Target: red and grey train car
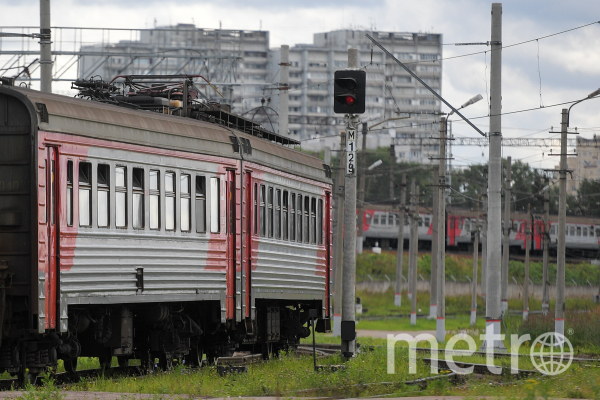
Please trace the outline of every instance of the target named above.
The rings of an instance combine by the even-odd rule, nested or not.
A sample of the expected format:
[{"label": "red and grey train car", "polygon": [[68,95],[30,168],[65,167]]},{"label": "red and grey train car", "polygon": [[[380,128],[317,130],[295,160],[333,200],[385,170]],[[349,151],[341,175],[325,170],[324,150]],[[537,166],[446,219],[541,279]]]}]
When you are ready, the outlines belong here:
[{"label": "red and grey train car", "polygon": [[73,370],[80,356],[97,357],[106,365],[117,355],[120,365],[135,357],[150,365],[156,357],[167,369],[174,358],[198,364],[205,353],[211,359],[243,347],[268,353],[296,343],[308,334],[309,310],[318,310],[317,330],[328,331],[331,312],[331,173],[319,160],[291,148],[289,139],[265,131],[248,121],[235,125],[231,114],[196,115],[195,119],[49,94],[16,87],[0,86],[0,320],[1,324],[0,369],[30,379],[62,358],[67,370]]},{"label": "red and grey train car", "polygon": [[[566,227],[566,247],[569,255],[597,257],[600,249],[600,222],[597,218],[575,217],[568,217]],[[369,209],[364,211],[363,227],[364,237],[368,245],[381,244],[395,244],[398,234],[399,212],[388,207],[382,207],[377,209]],[[446,246],[467,249],[473,245],[477,218],[474,212],[467,210],[450,210],[446,216]],[[523,213],[512,214],[509,241],[511,251],[524,251],[526,246],[526,229],[533,226],[530,251],[543,251],[544,222],[537,215],[535,219]],[[428,210],[422,208],[418,225],[419,241],[422,247],[429,247],[432,239],[432,216]],[[550,216],[549,226],[550,251],[555,251],[557,242],[557,221],[556,216]],[[409,227],[407,218],[405,218],[404,233],[405,242],[409,237]],[[480,230],[483,222],[479,220]]]}]

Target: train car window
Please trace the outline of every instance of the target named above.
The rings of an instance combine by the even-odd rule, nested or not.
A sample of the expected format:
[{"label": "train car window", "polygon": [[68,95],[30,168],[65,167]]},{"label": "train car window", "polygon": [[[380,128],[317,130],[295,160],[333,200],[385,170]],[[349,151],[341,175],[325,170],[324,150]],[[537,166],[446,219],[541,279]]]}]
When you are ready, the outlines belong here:
[{"label": "train car window", "polygon": [[127,180],[126,167],[115,167],[115,196],[116,200],[115,209],[115,217],[116,227],[121,228],[125,228],[127,225]]},{"label": "train car window", "polygon": [[259,195],[258,190],[258,185],[259,184],[255,183],[254,188],[254,236],[258,235],[258,199]]},{"label": "train car window", "polygon": [[370,225],[371,224],[372,216],[371,214],[365,214],[365,216],[366,224]]},{"label": "train car window", "polygon": [[317,229],[318,239],[318,244],[323,244],[323,201],[324,200],[320,199],[319,198],[318,203],[317,214],[318,212],[317,219],[318,225]]},{"label": "train car window", "polygon": [[196,176],[196,188],[195,207],[196,233],[206,233],[206,178],[203,176]]},{"label": "train car window", "polygon": [[42,219],[43,218],[40,222],[45,223],[47,222],[47,209],[46,205],[47,199],[47,193],[45,192],[47,185],[47,160],[44,160],[44,168],[40,184],[43,184],[44,192],[43,197],[44,199],[43,204],[40,205],[43,207]]},{"label": "train car window", "polygon": [[68,159],[67,166],[67,200],[66,198],[67,206],[67,226],[73,226],[73,161]]},{"label": "train car window", "polygon": [[315,244],[317,240],[317,227],[316,198],[311,198],[311,207],[310,212],[311,226],[310,243]]},{"label": "train car window", "polygon": [[296,195],[293,193],[291,193],[290,206],[290,240],[295,242],[296,238],[296,206],[295,208],[296,200]]},{"label": "train car window", "polygon": [[175,177],[175,172],[166,172],[165,175],[165,229],[171,231],[175,230],[175,202],[176,198]]},{"label": "train car window", "polygon": [[570,236],[574,236],[575,234],[575,228],[576,227],[572,226],[570,228]]},{"label": "train car window", "polygon": [[180,177],[180,225],[181,231],[189,232],[191,229],[191,191],[190,186],[191,182],[190,175],[186,174],[181,174]]},{"label": "train car window", "polygon": [[98,198],[97,203],[98,223],[98,227],[109,227],[109,220],[110,210],[109,206],[110,192],[109,180],[110,176],[110,166],[105,164],[98,164],[97,169],[97,182]]},{"label": "train car window", "polygon": [[553,224],[550,228],[550,234],[553,235],[555,234],[555,227]]},{"label": "train car window", "polygon": [[91,187],[92,183],[91,172],[91,163],[85,162],[80,162],[79,165],[79,226],[91,226]]},{"label": "train car window", "polygon": [[144,169],[140,168],[133,168],[132,175],[133,201],[133,216],[132,220],[134,229],[144,229]]},{"label": "train car window", "polygon": [[266,208],[265,201],[266,193],[266,189],[264,185],[260,185],[260,196],[259,200],[260,214],[259,218],[260,232],[260,236],[265,238],[266,234]]},{"label": "train car window", "polygon": [[211,222],[211,233],[220,233],[220,200],[221,196],[220,189],[220,178],[211,177]]},{"label": "train car window", "polygon": [[425,222],[425,226],[428,227],[430,226],[430,218],[426,217],[424,220]]},{"label": "train car window", "polygon": [[297,208],[296,206],[297,219],[296,238],[298,242],[302,242],[303,229],[302,228],[303,224],[302,211],[302,195],[298,193],[297,198]]},{"label": "train car window", "polygon": [[160,229],[160,172],[156,170],[149,170],[149,205],[150,209],[149,216],[149,229],[156,230]]},{"label": "train car window", "polygon": [[418,227],[422,227],[423,225],[423,220],[420,216],[418,219]]},{"label": "train car window", "polygon": [[281,191],[280,189],[276,189],[275,194],[275,201],[274,220],[273,225],[274,223],[274,235],[276,239],[281,239]]},{"label": "train car window", "polygon": [[56,224],[55,223],[56,200],[55,185],[55,160],[51,160],[50,182],[50,220],[52,225]]},{"label": "train car window", "polygon": [[273,212],[273,188],[269,186],[268,191],[267,203],[268,223],[267,221],[268,227],[268,237],[273,237],[273,227],[274,223]]},{"label": "train car window", "polygon": [[389,214],[388,217],[388,225],[393,226],[394,226],[394,216],[393,214]]},{"label": "train car window", "polygon": [[288,218],[289,206],[288,191],[284,190],[283,192],[282,219],[282,239],[284,240],[288,240],[288,235],[289,229],[288,222]]},{"label": "train car window", "polygon": [[578,236],[578,237],[582,235],[581,231],[581,227],[576,227],[576,236]]},{"label": "train car window", "polygon": [[600,237],[600,229],[596,229],[596,237]]},{"label": "train car window", "polygon": [[374,215],[373,218],[373,224],[375,225],[379,225],[379,215]]},{"label": "train car window", "polygon": [[589,228],[585,227],[583,229],[583,236],[586,237],[588,236],[588,229]]},{"label": "train car window", "polygon": [[305,243],[309,243],[310,241],[310,222],[309,218],[310,208],[310,200],[309,196],[304,196],[304,211],[303,232],[303,239]]}]

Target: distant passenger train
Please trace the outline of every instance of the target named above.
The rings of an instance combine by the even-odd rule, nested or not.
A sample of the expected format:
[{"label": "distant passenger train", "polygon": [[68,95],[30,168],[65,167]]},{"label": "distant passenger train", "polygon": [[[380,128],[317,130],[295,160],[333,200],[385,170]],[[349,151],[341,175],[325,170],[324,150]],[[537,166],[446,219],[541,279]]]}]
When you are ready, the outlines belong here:
[{"label": "distant passenger train", "polygon": [[[376,209],[368,209],[364,211],[363,224],[363,236],[367,246],[373,246],[377,242],[383,247],[397,247],[399,213],[397,209],[383,206]],[[600,219],[579,217],[567,217],[566,232],[566,240],[567,254],[572,255],[596,256],[600,247]],[[475,211],[452,209],[447,211],[446,218],[446,246],[465,250],[473,247],[477,216]],[[515,213],[511,215],[510,243],[511,250],[520,251],[525,251],[527,225],[533,226],[533,232],[530,251],[543,251],[543,222],[538,215],[534,218],[523,213]],[[433,216],[429,210],[421,209],[418,227],[419,244],[420,248],[426,248],[431,246],[432,234],[433,229],[432,224]],[[557,216],[550,216],[549,228],[550,244],[550,250],[555,252],[557,240]],[[406,215],[404,222],[404,241],[408,242],[410,234],[409,217]],[[482,228],[482,218],[478,224]]]}]

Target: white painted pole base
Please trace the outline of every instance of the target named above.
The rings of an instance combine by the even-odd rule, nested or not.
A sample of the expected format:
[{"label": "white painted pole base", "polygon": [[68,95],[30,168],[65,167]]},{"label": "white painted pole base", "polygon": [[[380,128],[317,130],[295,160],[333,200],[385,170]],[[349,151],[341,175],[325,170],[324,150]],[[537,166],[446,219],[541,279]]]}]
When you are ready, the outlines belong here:
[{"label": "white painted pole base", "polygon": [[[481,345],[480,350],[484,352],[487,351],[488,343],[490,343],[494,353],[506,353],[507,349],[504,344],[500,339],[501,329],[501,320],[486,320],[486,338]],[[496,340],[491,336],[492,334],[496,336]]]},{"label": "white painted pole base", "polygon": [[543,315],[547,315],[549,311],[549,303],[544,302],[543,304],[542,302],[542,311]]},{"label": "white painted pole base", "polygon": [[430,304],[430,313],[428,318],[431,319],[436,319],[437,317],[437,306],[436,304],[432,304],[431,306]]},{"label": "white painted pole base", "polygon": [[340,337],[341,335],[341,315],[334,315],[333,320],[333,336],[336,337]]},{"label": "white painted pole base", "polygon": [[410,292],[407,293],[408,300],[412,300],[412,293]]},{"label": "white painted pole base", "polygon": [[527,321],[528,315],[528,310],[524,310],[523,313],[523,321]]},{"label": "white painted pole base", "polygon": [[508,301],[506,300],[502,300],[501,305],[501,310],[502,314],[505,314],[507,312],[508,308]]},{"label": "white painted pole base", "polygon": [[445,341],[445,333],[446,335],[445,326],[445,318],[443,317],[437,317],[436,324],[436,340],[440,343],[446,342]]},{"label": "white painted pole base", "polygon": [[564,319],[555,319],[555,333],[560,334],[564,336]]},{"label": "white painted pole base", "polygon": [[416,325],[416,312],[411,312],[410,321],[411,325]]},{"label": "white painted pole base", "polygon": [[394,299],[394,305],[400,307],[401,307],[401,302],[402,298],[401,293],[396,293]]},{"label": "white painted pole base", "polygon": [[362,236],[357,236],[356,239],[356,253],[358,254],[362,254],[363,252],[363,240]]},{"label": "white painted pole base", "polygon": [[476,324],[476,309],[472,309],[471,311],[470,324],[471,326],[475,326]]}]

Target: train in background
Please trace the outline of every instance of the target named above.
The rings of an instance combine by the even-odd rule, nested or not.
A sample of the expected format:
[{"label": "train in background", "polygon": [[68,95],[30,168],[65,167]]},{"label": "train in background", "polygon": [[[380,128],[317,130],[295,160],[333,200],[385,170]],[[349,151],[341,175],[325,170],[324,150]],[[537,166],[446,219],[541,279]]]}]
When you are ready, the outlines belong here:
[{"label": "train in background", "polygon": [[[363,236],[366,248],[378,244],[383,248],[396,248],[399,225],[399,209],[386,206],[364,209],[363,226]],[[567,256],[597,258],[600,248],[600,218],[567,217],[566,230],[566,237]],[[472,250],[477,221],[477,215],[475,211],[455,209],[446,210],[446,248],[468,251]],[[510,238],[510,250],[516,252],[524,252],[526,245],[526,229],[533,226],[530,251],[541,252],[543,248],[543,242],[544,228],[542,219],[538,214],[534,216],[523,213],[513,213],[511,217]],[[419,212],[420,217],[418,223],[419,248],[427,249],[431,247],[433,228],[432,224],[433,216],[430,209],[421,208]],[[550,250],[552,254],[556,251],[558,221],[556,216],[550,216],[549,224]],[[404,220],[404,238],[406,247],[410,236],[409,218],[405,215]],[[480,219],[479,228],[483,227]],[[504,220],[501,225],[504,229]]]}]

